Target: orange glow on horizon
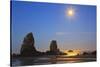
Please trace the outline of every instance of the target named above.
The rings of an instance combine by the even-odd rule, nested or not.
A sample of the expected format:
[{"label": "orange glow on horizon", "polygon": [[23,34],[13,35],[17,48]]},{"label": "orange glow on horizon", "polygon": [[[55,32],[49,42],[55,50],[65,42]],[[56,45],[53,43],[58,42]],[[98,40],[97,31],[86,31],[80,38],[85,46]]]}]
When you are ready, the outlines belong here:
[{"label": "orange glow on horizon", "polygon": [[80,54],[80,50],[72,50],[71,52],[68,50],[63,51],[66,53],[66,56],[76,56]]}]

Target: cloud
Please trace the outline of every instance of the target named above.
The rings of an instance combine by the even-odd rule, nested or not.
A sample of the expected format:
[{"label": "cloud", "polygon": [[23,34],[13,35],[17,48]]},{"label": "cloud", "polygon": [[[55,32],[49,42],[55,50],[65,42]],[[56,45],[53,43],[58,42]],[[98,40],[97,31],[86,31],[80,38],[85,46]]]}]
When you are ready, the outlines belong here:
[{"label": "cloud", "polygon": [[90,35],[91,34],[95,34],[97,32],[56,32],[56,35],[62,36],[63,35],[68,35],[79,34],[77,35],[82,34],[80,35],[85,34],[83,35],[88,34]]},{"label": "cloud", "polygon": [[65,35],[67,33],[63,32],[56,32],[56,35]]}]

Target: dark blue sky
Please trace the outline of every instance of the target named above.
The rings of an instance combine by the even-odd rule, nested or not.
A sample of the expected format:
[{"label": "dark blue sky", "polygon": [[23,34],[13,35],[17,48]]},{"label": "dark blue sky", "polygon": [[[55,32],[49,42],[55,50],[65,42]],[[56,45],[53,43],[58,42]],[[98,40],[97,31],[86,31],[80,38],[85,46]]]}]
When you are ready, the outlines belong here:
[{"label": "dark blue sky", "polygon": [[[62,50],[74,49],[89,50],[95,50],[96,48],[96,6],[77,5],[65,4],[57,4],[51,3],[53,4],[47,3],[31,2],[17,1],[13,1],[12,4],[12,52],[15,53],[19,53],[22,42],[26,34],[30,32],[33,32],[33,35],[35,39],[35,46],[37,50],[45,51],[49,49],[50,41],[53,40],[57,40],[58,47]],[[73,8],[74,12],[74,14],[71,19],[66,13],[69,7]]]}]

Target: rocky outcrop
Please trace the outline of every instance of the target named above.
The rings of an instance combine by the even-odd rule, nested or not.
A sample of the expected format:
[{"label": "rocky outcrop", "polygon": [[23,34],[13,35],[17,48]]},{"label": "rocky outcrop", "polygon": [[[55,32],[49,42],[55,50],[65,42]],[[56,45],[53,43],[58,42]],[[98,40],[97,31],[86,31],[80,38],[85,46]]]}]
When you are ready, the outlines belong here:
[{"label": "rocky outcrop", "polygon": [[50,50],[46,52],[47,54],[56,55],[60,54],[60,52],[57,46],[57,44],[56,40],[52,40],[50,44]]},{"label": "rocky outcrop", "polygon": [[60,55],[65,54],[59,51],[61,50],[58,49],[56,40],[52,40],[50,44],[50,50],[49,50],[45,52],[43,52],[37,51],[34,44],[35,44],[35,42],[32,32],[31,32],[27,34],[24,38],[21,48],[20,52],[20,56],[24,57],[28,57],[32,56],[30,57],[37,56],[50,55]]},{"label": "rocky outcrop", "polygon": [[36,49],[34,45],[35,43],[34,38],[32,32],[31,32],[27,34],[24,39],[22,44],[21,51],[20,52],[21,56],[32,56],[37,55],[38,51]]},{"label": "rocky outcrop", "polygon": [[56,40],[52,40],[50,46],[50,51],[55,52],[59,51],[58,50],[57,44]]}]

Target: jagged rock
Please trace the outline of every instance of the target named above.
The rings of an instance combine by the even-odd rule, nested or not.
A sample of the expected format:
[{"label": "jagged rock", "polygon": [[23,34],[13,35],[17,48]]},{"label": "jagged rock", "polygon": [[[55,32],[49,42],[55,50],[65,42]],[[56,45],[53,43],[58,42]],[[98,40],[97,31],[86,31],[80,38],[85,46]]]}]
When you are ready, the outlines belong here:
[{"label": "jagged rock", "polygon": [[20,53],[21,53],[21,56],[32,56],[37,54],[37,51],[34,45],[35,42],[34,39],[32,32],[31,32],[27,34],[24,39],[22,45]]}]

